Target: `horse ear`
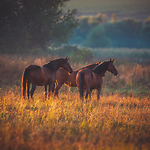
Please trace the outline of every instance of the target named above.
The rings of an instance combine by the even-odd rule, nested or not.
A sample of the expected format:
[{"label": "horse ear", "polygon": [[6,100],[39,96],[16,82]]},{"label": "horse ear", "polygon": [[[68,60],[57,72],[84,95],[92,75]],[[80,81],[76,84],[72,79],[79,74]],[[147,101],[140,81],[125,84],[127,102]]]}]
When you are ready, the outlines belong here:
[{"label": "horse ear", "polygon": [[114,60],[115,59],[110,59],[110,62],[113,62]]},{"label": "horse ear", "polygon": [[69,57],[64,58],[67,60],[69,60]]}]

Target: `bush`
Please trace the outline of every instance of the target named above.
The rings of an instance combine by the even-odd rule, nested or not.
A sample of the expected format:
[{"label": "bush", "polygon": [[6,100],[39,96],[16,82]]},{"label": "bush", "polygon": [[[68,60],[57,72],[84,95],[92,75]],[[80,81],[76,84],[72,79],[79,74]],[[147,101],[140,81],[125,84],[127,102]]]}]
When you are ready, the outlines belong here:
[{"label": "bush", "polygon": [[71,45],[65,45],[60,47],[50,51],[51,54],[56,55],[60,57],[64,57],[69,56],[70,58],[70,62],[71,62],[75,63],[73,62],[82,63],[89,62],[93,59],[94,55],[92,51],[92,50],[85,48],[78,48],[77,46]]},{"label": "bush", "polygon": [[71,56],[71,60],[73,63],[77,62],[77,63],[81,62],[82,63],[88,62],[89,64],[90,60],[91,62],[94,56],[93,53],[90,49],[82,48],[80,49],[76,50],[78,51],[73,51],[73,53],[69,56]]},{"label": "bush", "polygon": [[103,47],[108,47],[112,44],[111,43],[110,39],[105,36],[105,34],[104,30],[102,26],[97,26],[96,28],[92,29],[90,33],[87,35],[87,39],[86,40],[83,44],[83,46],[92,47],[92,48]]}]

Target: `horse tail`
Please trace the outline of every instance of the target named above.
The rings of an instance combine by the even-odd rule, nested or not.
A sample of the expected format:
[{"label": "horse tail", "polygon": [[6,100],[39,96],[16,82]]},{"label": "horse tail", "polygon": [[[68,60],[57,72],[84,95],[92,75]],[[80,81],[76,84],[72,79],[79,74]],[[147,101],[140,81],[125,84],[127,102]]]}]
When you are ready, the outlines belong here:
[{"label": "horse tail", "polygon": [[26,89],[26,81],[27,83],[26,79],[27,81],[28,71],[28,66],[24,71],[23,75],[22,76],[22,95],[25,99]]},{"label": "horse tail", "polygon": [[80,98],[83,98],[84,88],[84,72],[80,72]]}]

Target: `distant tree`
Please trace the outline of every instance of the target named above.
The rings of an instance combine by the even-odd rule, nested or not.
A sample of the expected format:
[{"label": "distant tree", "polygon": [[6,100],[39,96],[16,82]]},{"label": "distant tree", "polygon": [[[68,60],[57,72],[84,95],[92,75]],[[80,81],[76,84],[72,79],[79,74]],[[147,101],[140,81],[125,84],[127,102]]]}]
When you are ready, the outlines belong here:
[{"label": "distant tree", "polygon": [[82,27],[85,31],[86,30],[90,28],[88,23],[89,17],[90,16],[82,16],[80,17],[79,18],[80,27],[82,30]]},{"label": "distant tree", "polygon": [[113,13],[111,17],[111,22],[113,22],[113,23],[117,21],[118,19],[117,15],[114,13]]},{"label": "distant tree", "polygon": [[145,25],[150,25],[150,15],[145,21]]},{"label": "distant tree", "polygon": [[54,45],[58,46],[62,43],[67,43],[67,42],[73,35],[73,29],[78,26],[78,22],[76,18],[75,19],[76,10],[71,10],[73,11],[68,10],[68,12],[63,12],[63,9],[62,9],[69,0],[1,0],[0,9],[0,52],[21,52],[34,49],[40,48],[44,50],[45,49],[50,45]]},{"label": "distant tree", "polygon": [[95,27],[95,26],[105,23],[103,22],[107,22],[107,16],[104,14],[99,13],[95,16],[89,16],[88,23],[91,27]]},{"label": "distant tree", "polygon": [[76,36],[78,36],[78,39],[85,39],[91,28],[89,24],[88,25],[88,21],[89,17],[85,16],[81,16],[80,18],[79,16],[79,28],[78,26],[75,30],[74,28],[74,33],[75,37],[74,35],[73,39],[76,39]]},{"label": "distant tree", "polygon": [[105,14],[97,13],[97,15],[95,16],[83,16],[79,17],[79,23],[80,25],[75,29],[74,30],[74,37],[69,40],[69,44],[76,44],[81,45],[79,44],[84,43],[85,39],[86,41],[87,36],[91,30],[99,25],[103,24],[103,23],[107,22],[107,16]]},{"label": "distant tree", "polygon": [[87,35],[87,39],[86,40],[83,44],[83,46],[92,47],[92,48],[103,47],[109,47],[111,43],[110,39],[109,38],[105,36],[105,33],[103,27],[100,25],[98,26],[97,27],[92,29],[91,32]]},{"label": "distant tree", "polygon": [[149,48],[150,48],[150,24],[149,19],[147,19],[144,26],[143,27],[141,33],[141,44],[142,46],[140,47]]},{"label": "distant tree", "polygon": [[97,12],[96,19],[99,20],[100,23],[104,23],[108,21],[107,19],[107,15],[106,14],[98,13]]},{"label": "distant tree", "polygon": [[140,35],[142,28],[142,23],[141,21],[137,21],[133,19],[127,18],[128,19],[124,19],[120,21],[113,23],[107,23],[103,25],[105,31],[105,35],[110,38],[112,42],[112,46],[115,47],[131,47],[129,48],[138,47],[140,45],[139,41]]}]

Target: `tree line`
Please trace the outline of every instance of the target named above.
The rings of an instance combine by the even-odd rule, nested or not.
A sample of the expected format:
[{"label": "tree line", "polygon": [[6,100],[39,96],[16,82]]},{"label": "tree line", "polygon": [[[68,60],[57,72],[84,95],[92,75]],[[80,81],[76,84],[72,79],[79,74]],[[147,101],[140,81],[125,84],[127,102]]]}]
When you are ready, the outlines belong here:
[{"label": "tree line", "polygon": [[68,0],[8,0],[1,0],[0,11],[0,53],[22,53],[43,51],[48,49],[49,47],[53,48],[61,46],[63,44],[74,44],[92,48],[103,47],[113,47],[146,48],[150,48],[150,17],[143,23],[139,21],[132,19],[125,19],[118,21],[115,14],[112,15],[112,20],[109,22],[106,15],[99,13],[95,16],[80,17],[79,20],[75,17],[76,9],[65,11],[64,10],[66,3],[70,1]]},{"label": "tree line", "polygon": [[0,9],[0,52],[3,53],[7,52],[8,53],[17,53],[32,52],[36,51],[40,49],[45,50],[50,46],[60,45],[63,43],[67,43],[69,39],[73,36],[73,29],[78,26],[78,21],[75,17],[76,11],[75,9],[66,11],[66,13],[63,8],[69,0],[1,0]]},{"label": "tree line", "polygon": [[81,16],[79,19],[80,26],[74,29],[74,37],[68,42],[71,44],[75,44],[93,48],[104,47],[116,47],[121,48],[119,47],[138,48],[150,48],[150,40],[149,42],[150,36],[150,16],[144,23],[140,21],[130,18],[123,19],[119,21],[117,20],[117,16],[113,13],[111,21],[107,21],[107,16],[104,14],[99,13],[95,16]]}]

